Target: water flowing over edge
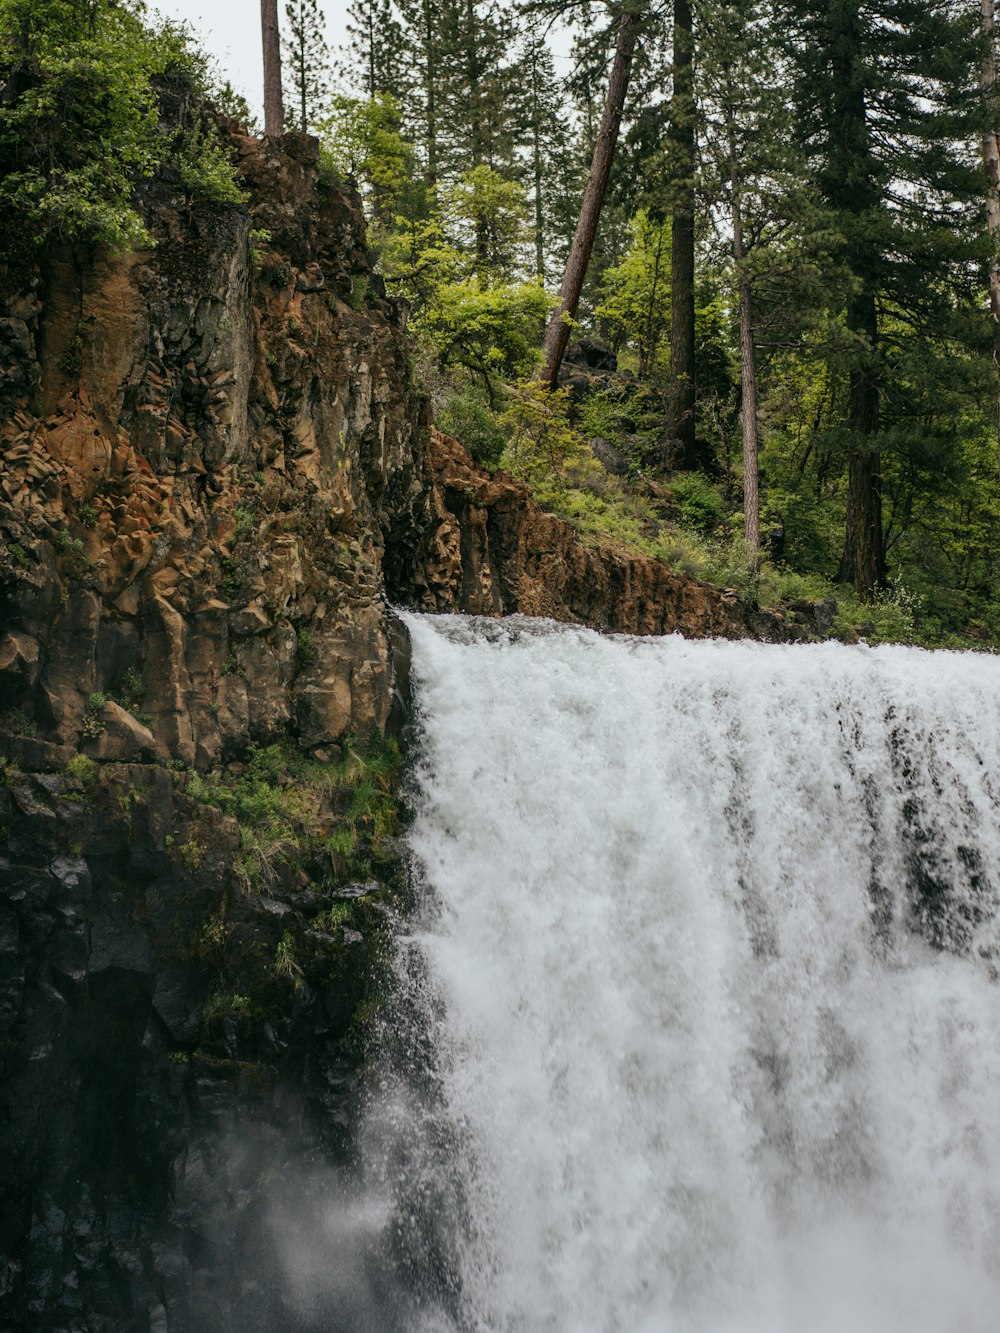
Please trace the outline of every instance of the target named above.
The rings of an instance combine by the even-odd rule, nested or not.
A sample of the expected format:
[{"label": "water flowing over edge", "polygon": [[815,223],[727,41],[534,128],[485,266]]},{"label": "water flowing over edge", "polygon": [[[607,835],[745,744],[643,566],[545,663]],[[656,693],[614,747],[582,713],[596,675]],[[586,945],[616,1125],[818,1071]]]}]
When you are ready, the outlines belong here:
[{"label": "water flowing over edge", "polygon": [[1000,1290],[1000,1026],[996,1021],[997,900],[1000,889],[1000,665],[990,657],[909,650],[613,638],[547,622],[409,616],[419,737],[410,850],[421,886],[417,921],[400,943],[394,1020],[364,1145],[390,1257],[407,1292],[400,1326],[455,1330],[591,1331],[942,1333],[993,1329]]}]

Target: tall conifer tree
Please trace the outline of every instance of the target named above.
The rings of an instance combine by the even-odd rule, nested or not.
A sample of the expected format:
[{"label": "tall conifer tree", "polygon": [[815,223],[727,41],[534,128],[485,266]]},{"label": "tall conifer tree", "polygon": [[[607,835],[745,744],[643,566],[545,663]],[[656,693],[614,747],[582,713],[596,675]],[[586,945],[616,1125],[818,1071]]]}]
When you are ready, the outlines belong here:
[{"label": "tall conifer tree", "polygon": [[[920,339],[928,355],[956,334],[956,317],[963,309],[974,323],[970,284],[973,260],[982,255],[982,187],[974,157],[982,106],[975,94],[979,55],[978,12],[934,0],[778,0],[795,68],[800,127],[836,237],[833,304],[844,323],[842,354],[848,384],[846,525],[840,575],[869,599],[884,581],[883,480],[884,450],[920,449],[920,436],[897,405],[886,415],[892,360]],[[967,319],[968,338],[978,336]]]},{"label": "tall conifer tree", "polygon": [[324,104],[329,94],[330,53],[325,41],[323,19],[316,0],[286,0],[285,79],[288,106],[300,131],[307,132],[323,114]]}]

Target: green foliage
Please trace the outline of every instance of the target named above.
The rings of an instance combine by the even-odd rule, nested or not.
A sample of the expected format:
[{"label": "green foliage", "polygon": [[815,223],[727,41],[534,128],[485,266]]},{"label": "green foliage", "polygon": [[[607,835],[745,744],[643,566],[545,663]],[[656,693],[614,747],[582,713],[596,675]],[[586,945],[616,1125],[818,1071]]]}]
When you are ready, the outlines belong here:
[{"label": "green foliage", "polygon": [[21,708],[16,706],[12,706],[5,709],[0,715],[0,727],[12,734],[27,737],[35,737],[39,730],[34,719]]},{"label": "green foliage", "polygon": [[[671,245],[669,220],[656,220],[644,209],[640,209],[629,223],[630,245],[626,255],[620,264],[607,268],[603,273],[595,317],[615,346],[629,345],[635,349],[640,375],[649,375],[655,368],[664,369],[669,359],[669,347],[663,347],[664,330],[669,330]],[[664,356],[658,359],[662,347]]]},{"label": "green foliage", "polygon": [[82,329],[79,327],[58,360],[59,368],[68,375],[73,376],[79,375],[83,368],[83,344]]},{"label": "green foliage", "polygon": [[496,468],[500,463],[507,439],[501,415],[489,405],[488,398],[481,384],[470,380],[457,384],[444,400],[437,413],[437,423],[441,430],[460,439],[477,463],[490,469]]},{"label": "green foliage", "polygon": [[189,123],[183,125],[171,136],[167,160],[175,172],[181,185],[192,197],[221,204],[234,204],[242,201],[243,195],[235,181],[233,167],[228,150],[218,137],[213,126],[209,127],[195,118]]},{"label": "green foliage", "polygon": [[[272,235],[268,228],[251,228],[249,235],[251,262],[254,268],[262,267],[267,247],[271,243]],[[286,265],[281,265],[287,270],[287,278],[283,281],[276,281],[271,278],[272,284],[277,287],[285,287],[291,276],[291,269]]]},{"label": "green foliage", "polygon": [[328,178],[339,180],[354,179],[359,183],[373,218],[381,225],[388,225],[405,206],[412,184],[414,160],[412,146],[402,136],[399,110],[392,96],[380,95],[365,99],[340,96],[332,98],[332,115],[318,126],[321,144],[320,169]]},{"label": "green foliage", "polygon": [[83,734],[87,739],[94,740],[98,739],[105,728],[100,714],[108,702],[107,695],[102,692],[92,692],[88,697],[86,709],[82,725]]},{"label": "green foliage", "polygon": [[205,850],[192,832],[186,841],[178,846],[178,854],[182,864],[186,870],[192,873],[199,868],[204,858]]},{"label": "green foliage", "polygon": [[298,626],[296,633],[296,656],[297,664],[300,669],[306,668],[314,662],[317,655],[317,651],[314,634],[308,626]]},{"label": "green foliage", "polygon": [[82,754],[76,754],[66,765],[65,774],[71,781],[82,784],[85,789],[92,787],[97,778],[98,766],[92,759]]},{"label": "green foliage", "polygon": [[523,187],[484,164],[479,164],[456,181],[444,194],[442,216],[445,230],[468,260],[469,272],[483,284],[506,283],[517,268],[520,253],[526,241],[529,212]]},{"label": "green foliage", "polygon": [[250,884],[272,883],[281,867],[310,859],[325,849],[337,860],[343,873],[365,874],[369,858],[380,853],[385,838],[393,831],[397,815],[395,788],[401,757],[395,744],[377,737],[362,751],[346,741],[342,760],[327,766],[304,756],[287,743],[249,750],[245,772],[238,776],[189,774],[187,794],[234,817],[240,826],[241,846],[236,869]]},{"label": "green foliage", "polygon": [[293,985],[297,988],[301,985],[302,969],[295,957],[294,937],[289,930],[281,938],[276,947],[272,969],[275,976],[292,981]]},{"label": "green foliage", "polygon": [[237,537],[245,537],[250,535],[254,532],[256,525],[256,518],[254,510],[246,507],[236,506],[233,512],[235,531]]},{"label": "green foliage", "polygon": [[419,324],[437,350],[440,365],[445,369],[451,364],[461,365],[480,377],[492,404],[495,399],[495,383],[498,378],[515,378],[528,372],[536,360],[539,333],[551,305],[550,299],[538,284],[528,283],[484,287],[478,278],[472,277],[461,281],[445,283],[435,291]]},{"label": "green foliage", "polygon": [[62,528],[57,531],[53,540],[56,551],[60,554],[83,554],[83,544],[82,539],[73,537],[68,529]]},{"label": "green foliage", "polygon": [[254,1011],[254,1003],[250,996],[236,992],[218,990],[211,993],[206,1000],[202,1010],[202,1019],[205,1024],[210,1025],[226,1018],[243,1018],[248,1016]]},{"label": "green foliage", "polygon": [[161,123],[155,85],[163,79],[187,86],[194,100],[210,92],[206,61],[193,49],[187,31],[173,23],[147,27],[142,6],[134,0],[93,0],[83,5],[57,0],[2,0],[0,7],[0,81],[6,81],[7,95],[0,107],[0,208],[10,210],[38,244],[52,237],[102,244],[115,251],[151,244],[151,237],[133,201],[135,179],[151,176],[160,164],[170,164],[191,194],[225,203],[240,198],[224,148],[193,112],[174,127]]},{"label": "green foliage", "polygon": [[719,487],[711,482],[701,473],[691,472],[676,476],[671,480],[670,489],[673,500],[677,504],[682,523],[693,530],[706,534],[713,532],[722,520],[725,510],[725,501]]},{"label": "green foliage", "polygon": [[530,381],[511,392],[501,423],[509,439],[502,460],[505,467],[526,480],[541,492],[600,476],[602,469],[571,422],[569,393],[566,389],[550,391],[537,381]]},{"label": "green foliage", "polygon": [[358,275],[352,281],[348,303],[353,310],[358,311],[363,309],[371,302],[372,296],[371,286],[367,275]]}]

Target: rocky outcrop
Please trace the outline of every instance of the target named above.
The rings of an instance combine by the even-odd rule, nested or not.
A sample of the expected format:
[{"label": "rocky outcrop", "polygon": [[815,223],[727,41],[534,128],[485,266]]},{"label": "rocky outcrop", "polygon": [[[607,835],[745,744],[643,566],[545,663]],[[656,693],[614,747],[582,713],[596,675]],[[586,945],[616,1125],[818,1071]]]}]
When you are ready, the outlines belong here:
[{"label": "rocky outcrop", "polygon": [[[319,175],[315,142],[293,134],[278,142],[234,137],[251,207],[196,207],[161,179],[143,201],[158,243],[153,251],[113,258],[64,252],[0,273],[7,304],[0,326],[0,874],[0,1141],[5,1165],[0,1218],[0,1328],[170,1330],[313,1327],[288,1306],[264,1211],[276,1178],[292,1180],[305,1163],[346,1158],[366,1022],[399,871],[392,854],[328,765],[390,725],[396,686],[381,568],[391,493],[407,492],[426,430],[422,399],[411,389],[403,308],[385,299],[368,259],[357,196]],[[244,821],[284,819],[265,850],[246,848],[216,789],[197,788],[196,770],[243,792]],[[242,777],[253,754],[270,756],[272,772]]]},{"label": "rocky outcrop", "polygon": [[[357,200],[347,188],[318,181],[315,141],[291,134],[280,143],[236,140],[254,209],[186,208],[163,187],[148,202],[160,244],[151,252],[83,264],[69,254],[56,257],[11,306],[6,346],[16,348],[6,380],[8,413],[0,432],[4,463],[0,478],[0,709],[17,709],[53,743],[97,749],[86,728],[89,699],[95,694],[122,695],[124,680],[135,680],[158,758],[209,769],[245,748],[295,730],[305,748],[328,747],[346,733],[361,737],[384,727],[393,688],[380,575],[387,489],[410,472],[423,431],[421,400],[408,387],[408,353],[399,306],[382,298],[369,268]],[[106,731],[104,758],[134,759],[120,726]]]},{"label": "rocky outcrop", "polygon": [[406,503],[401,504],[388,537],[384,562],[387,587],[396,601],[430,611],[501,615],[516,613],[584,624],[599,630],[642,635],[678,632],[691,636],[753,637],[780,642],[806,636],[805,629],[775,614],[746,606],[735,594],[673,573],[663,562],[597,545],[585,545],[570,524],[539,509],[526,485],[504,473],[488,474],[475,466],[464,448],[455,440],[432,429],[426,448],[421,452]]}]

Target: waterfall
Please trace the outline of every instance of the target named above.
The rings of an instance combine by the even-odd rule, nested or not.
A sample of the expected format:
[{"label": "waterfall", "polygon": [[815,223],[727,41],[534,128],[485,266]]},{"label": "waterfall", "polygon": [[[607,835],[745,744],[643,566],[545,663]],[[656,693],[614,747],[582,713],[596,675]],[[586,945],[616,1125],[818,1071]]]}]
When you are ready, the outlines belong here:
[{"label": "waterfall", "polygon": [[387,1057],[369,1122],[367,1150],[391,1211],[394,1261],[411,1284],[409,1329],[555,1333],[993,1333],[1000,1308],[1000,1002],[997,909],[1000,870],[1000,667],[992,657],[906,649],[611,638],[547,622],[410,616],[418,734],[410,851],[420,884],[418,909],[399,945],[396,1053]]}]

